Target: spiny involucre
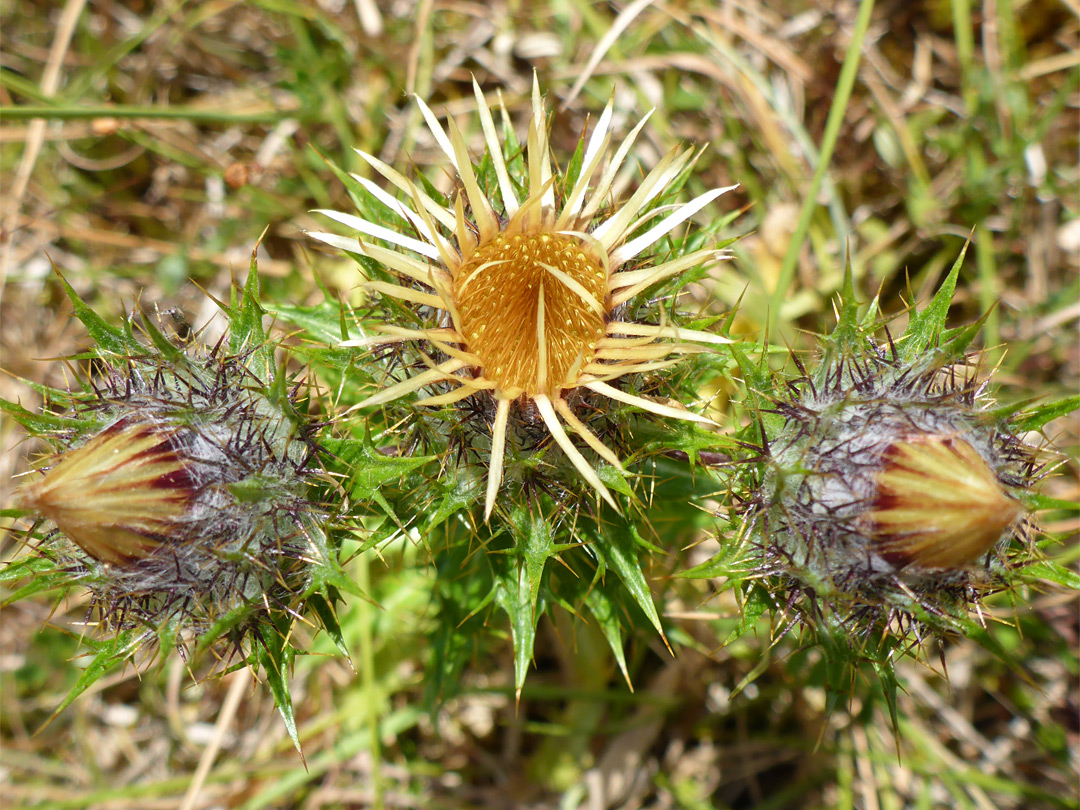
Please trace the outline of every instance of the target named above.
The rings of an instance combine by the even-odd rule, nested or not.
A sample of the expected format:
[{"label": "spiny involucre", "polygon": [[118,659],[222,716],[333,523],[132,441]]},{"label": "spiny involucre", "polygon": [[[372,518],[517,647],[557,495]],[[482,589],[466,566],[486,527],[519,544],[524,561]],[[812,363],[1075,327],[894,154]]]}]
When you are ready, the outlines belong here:
[{"label": "spiny involucre", "polygon": [[37,416],[5,402],[5,409],[53,448],[16,492],[16,505],[40,516],[33,545],[58,564],[49,577],[58,587],[85,586],[102,623],[137,646],[157,640],[199,653],[220,638],[251,663],[268,663],[267,676],[282,679],[281,658],[293,621],[310,601],[339,641],[331,606],[337,595],[328,585],[349,586],[337,567],[330,531],[333,512],[319,493],[324,481],[313,426],[303,411],[306,382],[288,379],[262,329],[254,265],[242,297],[226,310],[231,328],[214,346],[163,332],[152,316],[141,317],[142,339],[137,339],[129,321],[121,328],[104,323],[65,283],[77,314],[95,340],[83,390],[52,393],[44,414]]},{"label": "spiny involucre", "polygon": [[1021,438],[1021,415],[993,407],[976,357],[966,351],[981,324],[949,330],[943,326],[960,266],[959,258],[941,291],[923,311],[911,311],[909,326],[900,337],[875,338],[883,329],[874,303],[860,323],[849,278],[836,331],[826,339],[819,365],[794,380],[778,381],[743,359],[744,372],[758,391],[779,393],[759,397],[755,443],[760,453],[737,478],[743,515],[742,530],[753,550],[744,570],[763,580],[786,619],[846,640],[853,654],[884,641],[964,633],[977,628],[983,599],[991,593],[1020,587],[1023,568],[1039,556],[1032,541],[1031,488],[1044,469],[1044,453]]}]

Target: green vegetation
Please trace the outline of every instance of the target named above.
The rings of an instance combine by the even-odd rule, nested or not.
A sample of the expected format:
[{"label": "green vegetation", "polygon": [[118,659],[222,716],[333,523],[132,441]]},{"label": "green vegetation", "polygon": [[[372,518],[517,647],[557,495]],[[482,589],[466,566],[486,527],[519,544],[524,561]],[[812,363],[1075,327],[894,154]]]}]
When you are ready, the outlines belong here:
[{"label": "green vegetation", "polygon": [[[1080,128],[1075,11],[1054,2],[877,4],[554,3],[302,2],[98,4],[9,1],[1,10],[0,165],[3,175],[0,326],[3,470],[0,666],[1,796],[14,806],[56,808],[651,807],[1077,808],[1077,541],[1076,304],[1080,291]],[[472,78],[495,108],[500,137],[524,139],[534,71],[553,115],[549,137],[563,196],[582,169],[583,141],[612,97],[615,145],[655,106],[635,145],[623,200],[675,144],[708,146],[654,203],[658,210],[739,183],[648,251],[656,261],[725,245],[735,256],[657,283],[629,299],[624,319],[709,331],[736,341],[627,380],[627,391],[709,414],[719,431],[612,402],[582,418],[626,465],[626,475],[588,455],[622,511],[603,505],[542,427],[521,414],[492,520],[482,520],[493,411],[472,398],[438,408],[413,407],[409,398],[357,411],[365,396],[430,364],[423,344],[344,348],[382,322],[430,328],[431,312],[359,286],[363,277],[396,280],[371,258],[334,251],[304,234],[329,228],[314,208],[356,213],[391,228],[402,221],[348,173],[394,193],[356,148],[417,179],[434,200],[453,193],[453,173],[410,94],[461,123],[486,194],[499,188],[477,115]],[[71,547],[9,498],[23,473],[80,425],[63,404],[94,399],[92,381],[136,352],[169,366],[189,339],[260,363],[244,389],[309,424],[318,444],[317,510],[334,518],[329,549],[300,593],[246,616],[253,635],[237,635],[228,615],[178,652],[173,625],[156,628],[161,649],[126,626],[117,635],[98,628],[85,575],[72,586]],[[768,474],[758,457],[783,428],[776,406],[799,401],[788,382],[826,379],[835,356],[870,338],[922,369],[969,363],[962,373],[990,384],[975,405],[1039,452],[1035,490],[1013,486],[1036,520],[997,550],[977,602],[908,600],[901,612],[822,609],[808,584],[765,564],[769,536],[748,516]],[[232,484],[237,502],[261,502],[258,477]],[[508,146],[509,169],[520,191],[525,165]],[[502,128],[499,93],[513,126]]]}]

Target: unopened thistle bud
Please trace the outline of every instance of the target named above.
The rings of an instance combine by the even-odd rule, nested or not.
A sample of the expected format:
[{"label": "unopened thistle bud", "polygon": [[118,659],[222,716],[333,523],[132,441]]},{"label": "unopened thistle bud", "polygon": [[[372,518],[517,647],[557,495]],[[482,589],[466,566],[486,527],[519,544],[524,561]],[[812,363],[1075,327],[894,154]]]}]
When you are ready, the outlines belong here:
[{"label": "unopened thistle bud", "polygon": [[[166,335],[145,317],[146,344],[135,339],[130,329],[110,328],[78,302],[92,335],[111,349],[97,348],[94,372],[84,392],[66,396],[68,407],[45,417],[64,427],[44,436],[55,451],[37,464],[38,472],[15,493],[15,504],[40,516],[52,530],[38,545],[68,573],[64,584],[88,587],[104,624],[118,630],[139,628],[188,642],[225,635],[239,645],[253,630],[264,641],[268,624],[296,614],[307,595],[316,567],[330,565],[324,508],[316,501],[316,452],[306,420],[297,407],[298,386],[289,387],[262,333],[254,287],[247,290],[245,317],[233,317],[233,332],[215,347]],[[22,411],[23,424],[35,425],[35,418]]]},{"label": "unopened thistle bud", "polygon": [[895,341],[880,344],[869,335],[876,322],[856,325],[854,304],[845,302],[836,332],[825,340],[821,366],[782,387],[790,393],[763,409],[775,415],[762,422],[761,469],[748,513],[761,550],[759,571],[778,578],[792,612],[806,619],[825,613],[845,622],[855,616],[865,632],[882,623],[902,633],[942,618],[938,631],[955,626],[942,617],[965,621],[969,607],[987,593],[1010,587],[1008,572],[1030,558],[1030,545],[1025,543],[1028,511],[1021,498],[1038,473],[1037,451],[1015,435],[1006,413],[990,410],[967,347],[978,325],[949,333],[942,328],[951,287],[924,313],[913,313],[908,331]]},{"label": "unopened thistle bud", "polygon": [[871,597],[884,585],[954,579],[989,563],[989,555],[1008,542],[1025,511],[1008,489],[1023,483],[1026,455],[1019,441],[975,408],[975,385],[935,369],[919,369],[892,362],[868,344],[869,357],[840,359],[832,382],[824,388],[807,384],[794,401],[778,405],[787,423],[770,441],[769,468],[760,496],[770,548],[789,574],[820,591],[838,590]]}]

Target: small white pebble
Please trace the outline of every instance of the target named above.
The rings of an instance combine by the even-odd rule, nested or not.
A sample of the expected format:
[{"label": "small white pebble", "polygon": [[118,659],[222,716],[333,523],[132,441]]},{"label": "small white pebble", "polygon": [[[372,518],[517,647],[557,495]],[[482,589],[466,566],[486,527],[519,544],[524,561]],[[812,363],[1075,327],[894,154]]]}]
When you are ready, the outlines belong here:
[{"label": "small white pebble", "polygon": [[[215,738],[216,734],[215,726],[211,724],[199,722],[190,724],[186,730],[187,736],[190,741],[197,745],[207,745]],[[230,732],[225,735],[223,743],[223,747],[228,748],[234,739],[235,735]]]},{"label": "small white pebble", "polygon": [[1069,252],[1080,252],[1080,219],[1074,219],[1060,226],[1057,232],[1057,242],[1060,249]]},{"label": "small white pebble", "polygon": [[1027,146],[1024,152],[1025,162],[1027,166],[1029,174],[1029,181],[1032,186],[1040,186],[1045,179],[1047,171],[1047,162],[1041,144],[1034,143]]},{"label": "small white pebble", "polygon": [[101,718],[107,725],[118,728],[129,728],[134,726],[138,719],[139,713],[136,707],[128,704],[112,704],[104,707],[101,714]]}]

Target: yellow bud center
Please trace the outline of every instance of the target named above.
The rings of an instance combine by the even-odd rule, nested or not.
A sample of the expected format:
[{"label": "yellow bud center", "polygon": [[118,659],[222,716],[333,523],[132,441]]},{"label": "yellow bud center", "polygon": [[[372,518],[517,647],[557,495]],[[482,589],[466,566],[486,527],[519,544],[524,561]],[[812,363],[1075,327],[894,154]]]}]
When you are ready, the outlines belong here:
[{"label": "yellow bud center", "polygon": [[508,395],[556,395],[560,389],[572,385],[593,357],[606,325],[607,272],[589,249],[573,237],[552,233],[501,235],[478,247],[461,267],[454,281],[454,296],[468,350],[480,358],[483,377],[495,383],[498,391]]}]

